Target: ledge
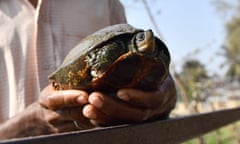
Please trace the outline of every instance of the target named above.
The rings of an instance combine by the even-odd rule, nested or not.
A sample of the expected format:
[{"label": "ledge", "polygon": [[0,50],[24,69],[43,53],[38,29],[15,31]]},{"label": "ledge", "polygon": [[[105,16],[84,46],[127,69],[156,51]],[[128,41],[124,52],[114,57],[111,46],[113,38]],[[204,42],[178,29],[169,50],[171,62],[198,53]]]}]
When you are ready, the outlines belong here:
[{"label": "ledge", "polygon": [[231,109],[218,111],[204,114],[193,115],[184,117],[176,118],[165,120],[146,123],[130,125],[124,125],[112,127],[100,128],[91,130],[70,132],[52,135],[41,136],[18,139],[14,139],[5,141],[0,141],[0,144],[54,144],[52,143],[61,144],[74,144],[78,143],[89,144],[131,144],[145,144],[166,143],[171,144],[179,143],[203,134],[221,127],[227,124],[229,124],[240,119],[240,108]]}]

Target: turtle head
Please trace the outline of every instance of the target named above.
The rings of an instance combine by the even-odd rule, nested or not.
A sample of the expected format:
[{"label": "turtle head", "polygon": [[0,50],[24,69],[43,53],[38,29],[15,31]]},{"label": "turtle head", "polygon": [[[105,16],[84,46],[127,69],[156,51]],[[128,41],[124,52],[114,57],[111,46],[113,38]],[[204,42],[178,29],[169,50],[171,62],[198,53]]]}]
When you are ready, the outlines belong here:
[{"label": "turtle head", "polygon": [[153,33],[152,30],[148,30],[146,31],[140,32],[136,34],[135,40],[135,44],[137,48],[137,51],[144,53],[151,53],[155,51],[155,38]]}]

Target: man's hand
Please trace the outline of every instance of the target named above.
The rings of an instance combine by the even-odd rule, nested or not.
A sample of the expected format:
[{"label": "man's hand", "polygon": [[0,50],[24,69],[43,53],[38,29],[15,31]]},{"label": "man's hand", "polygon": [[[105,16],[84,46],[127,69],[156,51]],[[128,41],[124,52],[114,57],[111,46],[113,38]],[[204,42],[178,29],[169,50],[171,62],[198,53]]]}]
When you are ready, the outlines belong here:
[{"label": "man's hand", "polygon": [[151,119],[162,118],[166,118],[174,107],[176,102],[176,91],[174,83],[170,75],[165,81],[159,88],[159,90],[151,92],[145,92],[140,90],[132,89],[122,89],[117,92],[116,97],[109,96],[101,92],[93,92],[88,95],[85,91],[75,90],[71,90],[55,91],[53,87],[50,85],[43,90],[40,97],[40,102],[42,106],[46,108],[44,115],[44,119],[54,126],[59,132],[75,130],[77,128],[73,125],[73,121],[77,122],[79,126],[83,129],[91,128],[94,126],[104,125],[104,126],[128,123],[140,122],[145,121]]},{"label": "man's hand", "polygon": [[40,99],[39,101],[42,107],[46,108],[43,112],[43,116],[45,121],[51,124],[57,131],[58,132],[62,132],[71,131],[79,129],[86,129],[94,127],[90,123],[88,119],[84,117],[82,113],[82,106],[88,103],[88,95],[85,91],[77,90],[69,90],[55,91],[53,87],[49,85],[41,92]]},{"label": "man's hand", "polygon": [[89,104],[85,105],[83,109],[83,115],[90,119],[91,123],[95,125],[111,125],[125,123],[141,122],[146,120],[160,118],[166,118],[174,107],[176,102],[176,92],[175,85],[171,76],[168,76],[164,83],[160,86],[158,91],[150,92],[145,92],[140,90],[132,89],[122,89],[117,92],[117,98],[115,98],[108,96],[103,93],[99,92],[94,92],[90,94],[88,100]]},{"label": "man's hand", "polygon": [[59,91],[55,91],[53,87],[49,84],[41,93],[39,102],[36,102],[27,107],[26,109],[0,125],[0,139],[5,139],[21,137],[32,136],[55,133],[71,131],[78,130],[74,121],[78,121],[80,125],[77,125],[83,129],[94,127],[90,123],[88,119],[84,118],[82,114],[82,106],[88,103],[88,94],[83,91],[73,90]]},{"label": "man's hand", "polygon": [[[122,89],[117,92],[116,97],[108,96],[100,92],[94,92],[89,95],[84,91],[78,90],[73,90],[55,91],[51,85],[47,86],[41,93],[39,102],[35,102],[20,113],[0,125],[0,139],[6,139],[20,137],[30,136],[71,131],[82,129],[86,129],[101,125],[111,125],[127,123],[140,122],[151,119],[162,118],[167,117],[168,115],[175,105],[176,101],[176,91],[174,83],[170,75],[161,86],[158,91],[150,92],[146,92],[134,89]],[[76,128],[76,121],[78,126]]]}]

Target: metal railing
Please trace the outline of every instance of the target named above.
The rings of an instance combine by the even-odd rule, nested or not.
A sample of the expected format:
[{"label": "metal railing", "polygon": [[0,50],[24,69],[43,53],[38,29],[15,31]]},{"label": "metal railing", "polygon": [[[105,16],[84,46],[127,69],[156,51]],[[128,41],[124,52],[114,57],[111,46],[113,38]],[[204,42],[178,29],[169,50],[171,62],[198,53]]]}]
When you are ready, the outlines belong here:
[{"label": "metal railing", "polygon": [[0,144],[63,144],[120,144],[161,144],[173,144],[180,143],[195,137],[199,136],[216,129],[231,123],[240,119],[240,108],[236,108],[232,109],[224,110],[203,114],[200,114],[177,118],[174,118],[166,120],[138,124],[130,125],[124,125],[112,127],[102,128],[77,132],[64,133],[60,134],[34,137],[18,139],[14,139],[5,141],[1,141]]}]

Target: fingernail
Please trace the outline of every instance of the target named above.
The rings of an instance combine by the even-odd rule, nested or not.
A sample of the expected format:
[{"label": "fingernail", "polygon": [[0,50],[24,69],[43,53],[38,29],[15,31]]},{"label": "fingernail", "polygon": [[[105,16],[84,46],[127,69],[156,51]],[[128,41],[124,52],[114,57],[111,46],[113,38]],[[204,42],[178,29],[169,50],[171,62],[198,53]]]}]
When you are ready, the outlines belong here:
[{"label": "fingernail", "polygon": [[77,102],[81,104],[85,104],[88,103],[88,100],[86,96],[82,95],[81,95],[77,98]]},{"label": "fingernail", "polygon": [[123,100],[129,100],[129,95],[126,93],[119,91],[117,94],[118,97]]},{"label": "fingernail", "polygon": [[83,110],[83,115],[88,118],[90,118],[92,115],[91,110],[91,106],[90,105],[86,105],[85,107],[84,105],[82,112]]},{"label": "fingernail", "polygon": [[97,119],[97,115],[93,106],[91,105],[87,105],[83,107],[83,114],[86,118],[93,119]]},{"label": "fingernail", "polygon": [[89,98],[89,102],[95,106],[99,108],[101,108],[103,106],[103,102],[100,96],[96,95],[90,95]]}]

